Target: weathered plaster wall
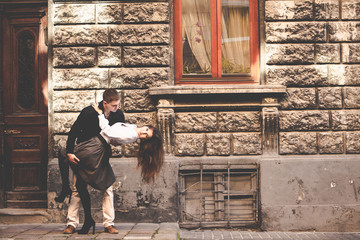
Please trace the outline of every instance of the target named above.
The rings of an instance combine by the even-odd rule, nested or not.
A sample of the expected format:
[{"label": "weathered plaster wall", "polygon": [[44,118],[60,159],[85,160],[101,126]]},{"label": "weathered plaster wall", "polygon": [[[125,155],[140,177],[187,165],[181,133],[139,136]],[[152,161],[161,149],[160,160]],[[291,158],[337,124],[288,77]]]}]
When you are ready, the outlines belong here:
[{"label": "weathered plaster wall", "polygon": [[292,156],[294,157],[272,158],[263,159],[261,163],[261,182],[262,222],[262,228],[268,230],[274,230],[287,231],[291,230],[342,231],[358,231],[360,219],[360,206],[359,202],[360,186],[360,176],[359,174],[360,162],[357,156],[320,156],[311,158],[304,156]]}]

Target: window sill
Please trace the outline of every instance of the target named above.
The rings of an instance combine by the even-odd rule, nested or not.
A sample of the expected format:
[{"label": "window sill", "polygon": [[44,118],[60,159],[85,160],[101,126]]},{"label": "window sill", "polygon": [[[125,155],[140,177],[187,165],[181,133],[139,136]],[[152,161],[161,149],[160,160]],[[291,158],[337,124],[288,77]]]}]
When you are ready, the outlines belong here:
[{"label": "window sill", "polygon": [[149,88],[149,95],[155,99],[159,100],[157,105],[159,108],[164,107],[170,107],[179,111],[216,110],[220,111],[229,110],[233,110],[250,109],[259,110],[263,107],[279,107],[278,99],[282,97],[286,92],[286,87],[281,85],[259,85],[249,84],[247,85],[215,85],[217,86],[201,85],[171,86]]},{"label": "window sill", "polygon": [[270,95],[269,97],[276,95],[281,95],[286,93],[286,87],[281,85],[260,85],[249,84],[245,85],[215,85],[210,86],[198,85],[174,86],[160,87],[149,88],[149,96],[156,96],[160,97],[164,96],[185,95],[220,95],[229,94],[233,95],[252,94]]}]

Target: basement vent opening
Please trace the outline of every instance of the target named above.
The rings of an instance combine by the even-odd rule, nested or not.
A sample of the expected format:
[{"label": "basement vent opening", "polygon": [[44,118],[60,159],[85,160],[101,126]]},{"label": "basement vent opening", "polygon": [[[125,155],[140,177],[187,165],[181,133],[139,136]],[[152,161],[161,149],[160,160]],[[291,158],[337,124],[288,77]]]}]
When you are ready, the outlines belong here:
[{"label": "basement vent opening", "polygon": [[259,168],[257,164],[237,165],[205,165],[201,164],[194,167],[196,170],[190,170],[188,166],[186,170],[180,170],[180,226],[185,228],[210,227],[252,227],[258,225],[259,221]]}]

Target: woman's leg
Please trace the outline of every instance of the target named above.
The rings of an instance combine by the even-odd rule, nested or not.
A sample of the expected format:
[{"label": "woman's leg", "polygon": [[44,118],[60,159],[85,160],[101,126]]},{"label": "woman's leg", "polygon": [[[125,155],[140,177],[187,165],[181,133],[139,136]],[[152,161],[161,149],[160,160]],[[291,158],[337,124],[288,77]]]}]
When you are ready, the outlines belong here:
[{"label": "woman's leg", "polygon": [[70,187],[69,178],[69,164],[67,160],[66,152],[64,148],[62,148],[59,150],[58,157],[58,161],[60,172],[62,183],[62,188],[61,192],[58,197],[55,197],[55,201],[58,202],[63,202],[65,198],[65,197],[69,195],[69,203],[71,200],[71,194],[72,192]]},{"label": "woman's leg", "polygon": [[78,174],[77,177],[76,187],[80,196],[81,202],[84,209],[85,220],[82,229],[77,232],[80,234],[87,234],[90,228],[93,226],[93,235],[94,233],[95,227],[95,223],[91,215],[91,206],[90,197],[89,193],[87,189],[87,182],[86,184]]}]

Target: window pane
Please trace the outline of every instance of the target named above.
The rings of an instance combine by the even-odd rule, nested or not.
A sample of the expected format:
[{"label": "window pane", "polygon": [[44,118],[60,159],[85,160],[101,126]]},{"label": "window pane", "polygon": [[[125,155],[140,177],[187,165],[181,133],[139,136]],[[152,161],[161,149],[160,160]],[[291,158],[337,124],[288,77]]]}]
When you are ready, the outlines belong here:
[{"label": "window pane", "polygon": [[249,6],[249,0],[221,0],[221,31],[222,73],[225,74],[250,73],[250,29]]},{"label": "window pane", "polygon": [[28,31],[24,31],[19,35],[18,40],[18,77],[17,82],[18,80],[17,98],[18,104],[21,108],[26,109],[30,109],[34,105],[35,101],[35,67],[34,69],[35,63],[35,39],[33,35]]},{"label": "window pane", "polygon": [[183,53],[183,74],[211,74],[211,21],[210,0],[182,0],[182,31]]}]

